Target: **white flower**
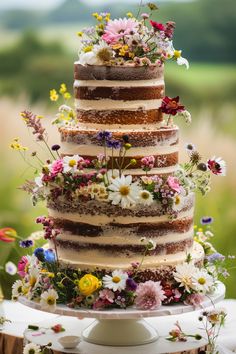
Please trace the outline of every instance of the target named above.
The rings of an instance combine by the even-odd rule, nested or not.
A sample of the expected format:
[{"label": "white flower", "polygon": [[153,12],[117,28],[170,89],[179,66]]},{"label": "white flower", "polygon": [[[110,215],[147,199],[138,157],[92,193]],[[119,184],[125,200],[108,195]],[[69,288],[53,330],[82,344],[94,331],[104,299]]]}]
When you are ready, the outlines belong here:
[{"label": "white flower", "polygon": [[212,276],[204,269],[199,270],[193,274],[193,288],[198,292],[205,293],[211,290],[211,289],[214,284],[214,280]]},{"label": "white flower", "polygon": [[176,266],[176,271],[172,274],[174,275],[174,279],[179,283],[180,283],[180,287],[184,287],[186,291],[190,292],[191,289],[193,289],[193,275],[199,270],[191,263],[184,263]]},{"label": "white flower", "polygon": [[49,311],[55,311],[56,305],[56,300],[58,299],[58,295],[56,291],[53,289],[49,289],[49,290],[42,293],[41,295],[40,304],[42,308],[43,309]]},{"label": "white flower", "polygon": [[107,173],[107,175],[109,183],[112,183],[114,179],[117,179],[115,178],[119,177],[119,170],[117,169],[109,169]]},{"label": "white flower", "polygon": [[152,250],[154,250],[155,249],[157,244],[154,240],[150,239],[145,238],[147,237],[142,237],[140,240],[140,242],[145,244],[145,245],[149,251]]},{"label": "white flower", "polygon": [[140,190],[140,189],[137,184],[138,183],[132,183],[132,176],[129,175],[127,176],[122,175],[121,177],[118,177],[113,180],[111,185],[108,186],[109,191],[110,190],[109,194],[109,198],[112,202],[112,204],[117,205],[120,203],[122,208],[128,208],[133,205],[135,205],[138,201],[138,194]]},{"label": "white flower", "polygon": [[114,291],[120,291],[125,289],[126,285],[126,281],[128,277],[128,274],[123,272],[120,270],[115,270],[112,272],[112,276],[106,275],[103,278],[103,286],[106,288],[112,289]]},{"label": "white flower", "polygon": [[67,113],[73,112],[73,109],[69,106],[64,104],[59,107],[59,112],[69,112]]},{"label": "white flower", "polygon": [[5,269],[6,273],[10,274],[11,275],[15,275],[17,272],[17,268],[15,264],[12,262],[10,261],[5,264]]},{"label": "white flower", "polygon": [[74,155],[72,156],[65,156],[63,159],[63,170],[65,173],[70,172],[74,172],[78,169],[77,167],[78,163],[81,159],[82,158],[78,155]]},{"label": "white flower", "polygon": [[172,208],[175,211],[180,211],[183,207],[184,203],[184,199],[182,195],[180,194],[178,194],[174,196],[174,202]]},{"label": "white flower", "polygon": [[102,41],[98,44],[93,46],[92,50],[88,52],[84,52],[80,53],[79,58],[79,63],[82,65],[103,65],[105,61],[106,62],[110,60],[111,60],[114,55],[114,54],[111,48],[105,41]]},{"label": "white flower", "polygon": [[177,58],[177,64],[180,65],[185,65],[188,70],[189,68],[189,63],[187,59],[182,57],[178,57],[180,58]]},{"label": "white flower", "polygon": [[43,174],[41,174],[35,178],[35,184],[38,185],[36,186],[40,188],[43,187],[43,183],[42,178],[43,178]]},{"label": "white flower", "polygon": [[146,205],[151,205],[153,202],[153,196],[149,191],[145,190],[141,190],[139,193],[139,200],[141,204]]},{"label": "white flower", "polygon": [[41,354],[41,350],[39,345],[33,343],[29,343],[24,347],[23,354]]},{"label": "white flower", "polygon": [[191,113],[189,111],[185,110],[184,111],[179,113],[179,117],[180,116],[184,118],[186,123],[189,124],[190,124],[192,120],[191,115]]},{"label": "white flower", "polygon": [[38,268],[36,267],[30,267],[29,274],[29,279],[28,281],[31,288],[35,288],[38,284],[40,275],[40,272]]},{"label": "white flower", "polygon": [[22,294],[23,284],[24,283],[20,280],[17,280],[13,283],[12,288],[12,295],[13,299],[18,297],[18,296]]}]

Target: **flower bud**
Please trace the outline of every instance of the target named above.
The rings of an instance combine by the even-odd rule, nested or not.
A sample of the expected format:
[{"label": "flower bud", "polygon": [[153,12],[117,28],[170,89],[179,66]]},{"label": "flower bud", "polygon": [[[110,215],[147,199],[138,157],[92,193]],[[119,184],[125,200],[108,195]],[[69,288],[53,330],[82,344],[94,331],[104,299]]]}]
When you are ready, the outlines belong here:
[{"label": "flower bud", "polygon": [[124,146],[125,150],[128,150],[133,146],[129,143],[125,143]]},{"label": "flower bud", "polygon": [[204,172],[208,170],[206,169],[208,169],[206,164],[204,163],[200,163],[197,165],[197,169]]}]

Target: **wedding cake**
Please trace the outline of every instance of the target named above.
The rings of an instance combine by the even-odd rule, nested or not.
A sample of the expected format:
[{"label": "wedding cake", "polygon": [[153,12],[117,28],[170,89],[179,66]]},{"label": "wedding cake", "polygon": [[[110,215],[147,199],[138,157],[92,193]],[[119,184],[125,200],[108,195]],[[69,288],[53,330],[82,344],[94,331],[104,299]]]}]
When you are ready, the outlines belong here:
[{"label": "wedding cake", "polygon": [[[112,20],[109,13],[93,14],[97,24],[78,33],[80,40],[79,60],[74,63],[74,92],[75,108],[69,104],[71,96],[65,84],[61,84],[59,90],[51,89],[50,99],[60,105],[53,123],[58,125],[61,142],[50,147],[47,134],[42,122],[42,117],[26,110],[20,115],[39,143],[47,148],[49,156],[45,164],[37,152],[31,153],[38,176],[32,181],[27,181],[22,188],[30,193],[34,204],[42,200],[46,202],[49,215],[36,218],[36,222],[43,225],[43,235],[47,243],[44,247],[37,247],[31,255],[22,257],[18,266],[18,272],[21,277],[13,286],[13,298],[24,296],[31,301],[39,302],[44,309],[54,311],[57,303],[62,303],[74,308],[81,307],[96,309],[135,307],[142,310],[153,310],[165,305],[180,302],[196,305],[203,301],[203,296],[213,291],[217,285],[218,274],[224,270],[223,261],[208,240],[213,236],[210,230],[211,218],[205,216],[201,222],[206,227],[195,232],[193,223],[195,191],[201,192],[204,196],[209,190],[211,175],[224,175],[226,169],[224,160],[215,157],[204,161],[192,143],[186,146],[189,162],[179,165],[179,150],[181,146],[177,119],[184,119],[188,124],[192,117],[181,102],[179,96],[172,98],[165,95],[164,64],[167,60],[175,61],[179,65],[189,67],[188,61],[182,57],[181,50],[175,50],[172,41],[175,26],[173,22],[163,24],[150,19],[150,14],[140,13],[135,17],[129,12],[125,18]],[[10,146],[25,153],[27,149],[16,138]],[[27,240],[21,244],[26,248],[32,246],[33,240]],[[149,3],[150,13],[156,10],[156,5]]]}]

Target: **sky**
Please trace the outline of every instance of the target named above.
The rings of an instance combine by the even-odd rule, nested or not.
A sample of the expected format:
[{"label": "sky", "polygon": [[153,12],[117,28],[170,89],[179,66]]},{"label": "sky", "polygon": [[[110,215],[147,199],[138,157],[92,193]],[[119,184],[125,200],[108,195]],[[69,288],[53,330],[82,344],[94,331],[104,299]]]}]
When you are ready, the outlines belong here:
[{"label": "sky", "polygon": [[[29,9],[49,9],[54,7],[58,5],[65,0],[0,0],[0,8],[1,10],[6,9],[18,8]],[[112,0],[78,0],[84,3],[88,3],[92,5],[103,4],[111,3]],[[129,1],[130,2],[137,3],[140,1],[138,0],[115,0],[121,2],[125,2]],[[171,0],[174,1],[190,1],[188,0]]]}]

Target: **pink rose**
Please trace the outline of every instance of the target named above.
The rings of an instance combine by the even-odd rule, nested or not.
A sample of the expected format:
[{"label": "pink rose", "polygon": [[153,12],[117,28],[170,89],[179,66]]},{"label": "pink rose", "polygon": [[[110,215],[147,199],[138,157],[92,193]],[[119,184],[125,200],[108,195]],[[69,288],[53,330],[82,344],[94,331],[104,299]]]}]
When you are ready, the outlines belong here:
[{"label": "pink rose", "polygon": [[51,170],[52,177],[55,177],[56,176],[63,171],[63,162],[60,158],[60,160],[57,160],[52,163]]}]

